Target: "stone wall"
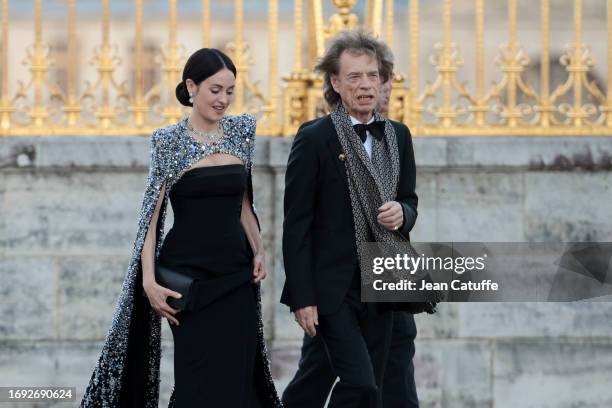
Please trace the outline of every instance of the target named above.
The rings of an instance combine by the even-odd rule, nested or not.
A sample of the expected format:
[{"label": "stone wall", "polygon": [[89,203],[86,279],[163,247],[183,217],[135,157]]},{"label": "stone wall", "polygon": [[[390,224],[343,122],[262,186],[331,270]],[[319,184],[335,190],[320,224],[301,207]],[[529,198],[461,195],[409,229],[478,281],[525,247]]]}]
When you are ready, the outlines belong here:
[{"label": "stone wall", "polygon": [[[49,385],[76,386],[80,395],[88,380],[110,322],[113,307],[123,279],[135,234],[148,162],[148,139],[135,137],[16,137],[0,139],[0,385]],[[418,171],[419,217],[411,238],[416,241],[612,241],[612,137],[485,138],[467,137],[423,137],[414,139]],[[418,337],[415,361],[418,388],[423,407],[612,407],[612,391],[608,386],[612,368],[612,305],[604,302],[577,303],[471,304],[442,304],[436,316],[417,316]],[[280,246],[284,172],[291,139],[258,137],[255,182],[256,205],[262,222],[270,275],[263,285],[266,333],[271,345],[274,373],[282,390],[296,368],[301,332],[286,308],[278,303],[284,278]],[[172,335],[164,322],[162,405],[166,403],[172,383]]]}]

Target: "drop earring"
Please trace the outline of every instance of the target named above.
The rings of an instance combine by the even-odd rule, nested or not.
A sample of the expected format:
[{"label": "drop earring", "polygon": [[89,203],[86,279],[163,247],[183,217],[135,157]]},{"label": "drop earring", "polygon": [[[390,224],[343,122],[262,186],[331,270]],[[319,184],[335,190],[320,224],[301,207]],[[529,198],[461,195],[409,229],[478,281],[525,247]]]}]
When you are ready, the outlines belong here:
[{"label": "drop earring", "polygon": [[190,91],[189,96],[189,103],[193,104],[193,95]]}]

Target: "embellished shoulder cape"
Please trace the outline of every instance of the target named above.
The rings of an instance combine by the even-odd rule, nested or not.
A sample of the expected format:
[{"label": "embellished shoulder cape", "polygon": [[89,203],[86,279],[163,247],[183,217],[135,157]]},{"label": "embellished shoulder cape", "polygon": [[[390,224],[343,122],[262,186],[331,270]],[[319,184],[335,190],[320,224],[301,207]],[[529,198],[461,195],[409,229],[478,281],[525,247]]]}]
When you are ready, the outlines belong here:
[{"label": "embellished shoulder cape", "polygon": [[[162,187],[165,182],[165,192],[156,227],[155,258],[160,254],[168,199],[173,185],[196,162],[212,153],[225,153],[235,155],[245,163],[247,174],[247,191],[253,212],[259,224],[253,200],[252,167],[254,156],[256,119],[248,113],[237,116],[225,116],[221,122],[225,138],[212,145],[201,144],[186,131],[186,117],[177,123],[154,131],[151,137],[150,165],[145,192],[139,216],[137,233],[130,261],[114,311],[111,325],[98,360],[81,402],[80,407],[104,407],[157,408],[159,396],[161,345],[161,317],[150,305],[142,287],[141,251]],[[263,332],[260,288],[257,284],[256,291],[258,323],[256,369],[256,385],[263,407],[282,407],[273,382]],[[174,407],[174,391],[170,399],[169,407]]]}]

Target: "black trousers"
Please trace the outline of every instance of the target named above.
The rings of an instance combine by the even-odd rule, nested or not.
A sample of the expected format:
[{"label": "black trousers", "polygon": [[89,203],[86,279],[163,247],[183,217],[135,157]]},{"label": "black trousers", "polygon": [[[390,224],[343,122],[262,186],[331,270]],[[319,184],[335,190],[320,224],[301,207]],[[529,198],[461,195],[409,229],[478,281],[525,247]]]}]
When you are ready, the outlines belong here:
[{"label": "black trousers", "polygon": [[[384,408],[418,408],[419,405],[414,377],[414,370],[413,359],[415,351],[414,340],[417,333],[413,315],[408,313],[400,312],[395,312],[393,318],[393,324],[390,347],[383,379],[382,396]],[[325,346],[320,336],[311,337],[305,334],[302,347],[298,370],[294,377],[285,390],[282,397],[285,408],[323,408],[336,378],[329,359],[326,354]]]},{"label": "black trousers", "polygon": [[383,408],[418,408],[419,404],[414,376],[414,370],[413,359],[415,352],[415,346],[414,342],[417,332],[413,315],[405,312],[394,312],[393,325],[390,350],[386,365],[383,384]]},{"label": "black trousers", "polygon": [[381,390],[384,371],[389,350],[392,325],[392,312],[379,313],[372,305],[359,302],[359,289],[351,289],[345,300],[337,311],[331,314],[319,316],[319,324],[316,338],[322,343],[327,354],[327,359],[323,356],[317,361],[326,361],[331,370],[331,375],[327,376],[328,382],[322,389],[314,389],[323,383],[319,379],[311,385],[307,378],[300,380],[301,373],[310,369],[300,366],[293,382],[300,385],[288,387],[283,396],[283,401],[286,407],[316,407],[312,403],[304,401],[317,394],[316,400],[325,402],[329,390],[337,376],[339,381],[333,386],[328,407],[333,408],[382,408]]}]

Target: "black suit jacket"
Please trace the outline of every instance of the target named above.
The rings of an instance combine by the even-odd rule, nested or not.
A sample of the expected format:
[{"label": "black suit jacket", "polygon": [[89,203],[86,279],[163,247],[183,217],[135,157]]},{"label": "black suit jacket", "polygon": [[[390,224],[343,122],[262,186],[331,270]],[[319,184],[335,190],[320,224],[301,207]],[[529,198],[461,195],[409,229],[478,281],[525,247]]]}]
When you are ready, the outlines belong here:
[{"label": "black suit jacket", "polygon": [[[319,314],[333,313],[340,306],[345,297],[357,267],[357,253],[353,220],[345,164],[339,157],[342,151],[331,117],[327,116],[302,124],[294,140],[289,157],[285,179],[283,238],[283,254],[286,279],[281,298],[281,302],[289,306],[292,311],[308,306],[317,306]],[[397,137],[400,160],[400,176],[396,201],[401,203],[405,220],[399,231],[407,237],[416,220],[418,199],[415,190],[416,173],[414,156],[410,132],[404,124],[392,121]]]}]

